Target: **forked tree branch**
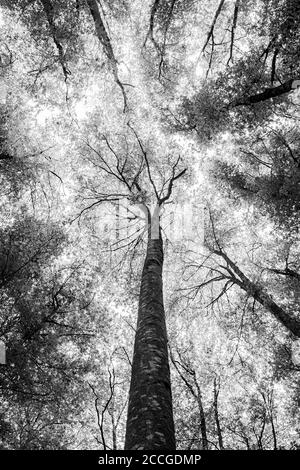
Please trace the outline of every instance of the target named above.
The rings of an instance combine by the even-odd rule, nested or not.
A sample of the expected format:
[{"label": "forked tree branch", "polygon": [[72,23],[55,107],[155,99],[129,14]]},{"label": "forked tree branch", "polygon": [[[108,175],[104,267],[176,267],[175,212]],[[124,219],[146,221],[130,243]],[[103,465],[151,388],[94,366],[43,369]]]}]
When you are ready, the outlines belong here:
[{"label": "forked tree branch", "polygon": [[177,161],[173,167],[172,172],[172,176],[169,183],[167,193],[164,197],[159,199],[159,204],[160,206],[166,202],[170,197],[171,196],[174,182],[181,177],[186,173],[187,169],[185,169],[180,172],[176,175],[175,174],[176,169],[178,164],[180,160],[180,156]]},{"label": "forked tree branch", "polygon": [[236,0],[234,10],[233,22],[231,30],[230,52],[229,58],[227,64],[228,66],[230,62],[233,61],[233,53],[235,34],[237,24],[239,9],[240,4],[240,0]]},{"label": "forked tree branch", "polygon": [[210,29],[208,33],[206,41],[203,47],[202,52],[204,53],[207,46],[214,33],[214,29],[218,18],[222,10],[225,0],[221,0],[219,5],[215,13],[215,15]]},{"label": "forked tree branch", "polygon": [[61,43],[58,38],[57,29],[55,24],[54,15],[54,9],[52,4],[50,0],[40,0],[42,4],[48,23],[53,40],[58,51],[59,62],[60,62],[63,72],[65,78],[65,82],[67,82],[68,77],[71,73],[67,67],[63,47]]},{"label": "forked tree branch", "polygon": [[98,4],[97,0],[86,0],[90,10],[95,26],[96,33],[99,41],[103,47],[105,53],[111,65],[113,75],[116,83],[119,87],[122,93],[124,105],[123,108],[123,112],[126,112],[128,106],[127,101],[127,96],[125,91],[124,84],[120,81],[118,71],[118,63],[113,50],[110,39],[103,21],[101,15]]}]

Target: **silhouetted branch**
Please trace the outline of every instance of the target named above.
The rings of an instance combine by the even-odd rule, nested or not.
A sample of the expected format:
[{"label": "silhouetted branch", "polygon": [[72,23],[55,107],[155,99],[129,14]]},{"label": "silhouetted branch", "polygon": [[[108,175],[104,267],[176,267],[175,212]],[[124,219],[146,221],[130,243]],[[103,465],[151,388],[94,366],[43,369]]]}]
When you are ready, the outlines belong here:
[{"label": "silhouetted branch", "polygon": [[118,73],[117,61],[112,47],[111,42],[102,19],[97,1],[95,0],[86,0],[90,10],[95,26],[97,36],[111,65],[112,70],[116,84],[118,85],[122,93],[124,103],[123,112],[127,111],[127,98],[123,83],[120,81]]},{"label": "silhouetted branch", "polygon": [[215,13],[215,15],[210,29],[208,33],[206,41],[203,47],[202,52],[204,52],[209,42],[212,37],[214,32],[214,28],[217,20],[222,10],[225,0],[221,0],[219,5]]},{"label": "silhouetted branch", "polygon": [[43,6],[45,14],[46,15],[49,26],[52,36],[54,42],[58,51],[59,57],[59,61],[61,65],[65,79],[65,81],[67,81],[68,77],[71,73],[70,71],[67,67],[65,59],[65,55],[62,44],[60,42],[58,38],[57,31],[54,18],[54,9],[52,4],[50,0],[40,0]]},{"label": "silhouetted branch", "polygon": [[235,35],[235,31],[236,29],[238,16],[240,0],[236,0],[234,9],[234,13],[233,22],[231,30],[230,52],[229,58],[227,64],[228,65],[233,59],[233,51]]}]

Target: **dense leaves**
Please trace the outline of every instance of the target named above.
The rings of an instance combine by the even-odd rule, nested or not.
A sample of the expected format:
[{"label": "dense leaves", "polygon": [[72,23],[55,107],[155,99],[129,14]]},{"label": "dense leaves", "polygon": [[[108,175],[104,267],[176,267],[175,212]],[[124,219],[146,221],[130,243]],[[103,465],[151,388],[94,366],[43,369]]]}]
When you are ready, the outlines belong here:
[{"label": "dense leaves", "polygon": [[299,449],[299,213],[300,209],[299,100],[299,4],[296,0],[214,1],[169,0],[133,1],[18,0],[1,2],[0,67],[0,189],[1,211],[0,238],[0,340],[5,344],[6,364],[0,364],[0,445],[2,449],[123,448],[139,289],[146,246],[145,220],[159,206],[164,250],[164,299],[168,333],[177,447],[183,449]]}]

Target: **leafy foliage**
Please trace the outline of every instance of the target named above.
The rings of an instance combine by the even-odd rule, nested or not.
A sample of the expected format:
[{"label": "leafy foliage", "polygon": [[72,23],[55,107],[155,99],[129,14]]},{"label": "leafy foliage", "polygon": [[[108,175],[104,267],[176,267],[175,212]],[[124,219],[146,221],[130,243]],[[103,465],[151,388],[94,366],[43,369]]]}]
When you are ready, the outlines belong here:
[{"label": "leafy foliage", "polygon": [[[0,74],[2,81],[0,115],[0,181],[1,213],[0,236],[0,338],[6,346],[6,364],[0,364],[0,447],[6,449],[122,448],[123,444],[135,321],[145,244],[145,224],[137,205],[164,205],[160,220],[164,240],[165,262],[164,282],[177,442],[180,449],[299,449],[299,362],[296,354],[298,339],[289,325],[299,323],[299,183],[299,96],[296,85],[299,78],[299,1],[278,0],[239,2],[175,0],[85,2],[72,0],[0,1],[4,26],[0,36]],[[184,235],[187,212],[191,210],[194,232],[172,241],[173,218]]]}]

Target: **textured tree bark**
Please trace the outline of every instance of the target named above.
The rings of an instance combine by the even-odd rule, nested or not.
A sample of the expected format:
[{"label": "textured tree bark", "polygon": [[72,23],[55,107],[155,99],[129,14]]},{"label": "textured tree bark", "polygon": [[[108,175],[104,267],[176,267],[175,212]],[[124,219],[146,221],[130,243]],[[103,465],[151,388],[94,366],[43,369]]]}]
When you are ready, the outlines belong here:
[{"label": "textured tree bark", "polygon": [[282,308],[275,303],[271,297],[260,288],[251,283],[250,285],[245,286],[244,290],[246,291],[256,300],[274,315],[275,318],[280,322],[291,332],[297,337],[300,338],[300,323],[297,319],[292,317]]},{"label": "textured tree bark", "polygon": [[161,449],[170,450],[175,449],[175,437],[173,417],[171,389],[167,343],[167,337],[163,299],[162,271],[163,265],[163,243],[161,237],[157,239],[151,239],[150,228],[147,252],[142,274],[136,335],[135,340],[129,400],[125,446],[125,450],[152,450]]}]

